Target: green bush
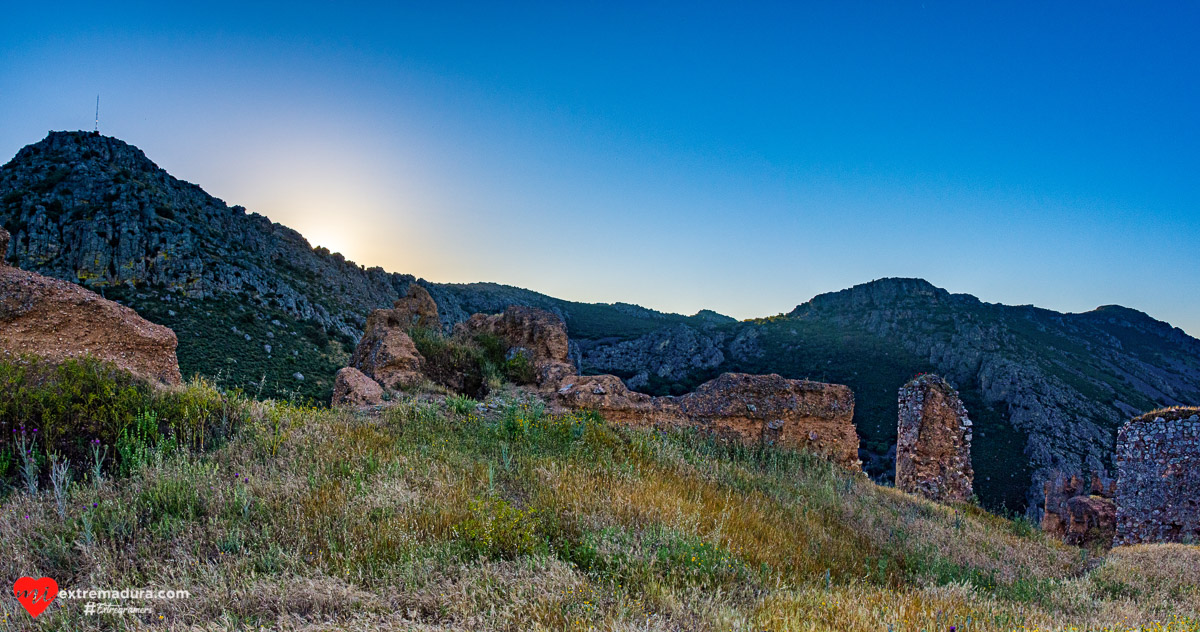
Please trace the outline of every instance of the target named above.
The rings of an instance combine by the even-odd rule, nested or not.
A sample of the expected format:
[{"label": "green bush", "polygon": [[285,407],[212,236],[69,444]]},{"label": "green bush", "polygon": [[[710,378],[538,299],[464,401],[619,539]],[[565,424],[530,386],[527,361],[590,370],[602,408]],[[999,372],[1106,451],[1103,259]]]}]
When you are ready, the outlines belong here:
[{"label": "green bush", "polygon": [[504,376],[510,381],[517,384],[532,384],[536,379],[536,372],[532,362],[526,354],[522,353],[517,353],[504,362]]},{"label": "green bush", "polygon": [[536,510],[516,508],[506,500],[494,498],[471,499],[468,506],[469,516],[456,527],[461,539],[478,555],[493,559],[514,559],[520,556],[546,552],[548,548],[540,532],[540,523]]},{"label": "green bush", "polygon": [[415,327],[408,332],[418,351],[425,360],[424,373],[434,382],[471,397],[481,399],[486,396],[499,372],[482,346],[472,339],[458,336],[446,337],[439,332],[429,328]]},{"label": "green bush", "polygon": [[[15,438],[22,427],[36,432],[38,452],[43,455],[53,452],[63,455],[80,469],[91,462],[90,446],[92,441],[117,448],[116,462],[108,465],[126,473],[153,448],[163,448],[163,442],[202,451],[214,442],[227,438],[244,419],[244,403],[238,394],[223,394],[204,380],[194,380],[181,389],[156,389],[112,365],[87,357],[54,364],[31,356],[0,362],[0,423],[4,436],[0,440],[0,454],[13,454]],[[13,468],[7,467],[0,475],[11,479]]]}]

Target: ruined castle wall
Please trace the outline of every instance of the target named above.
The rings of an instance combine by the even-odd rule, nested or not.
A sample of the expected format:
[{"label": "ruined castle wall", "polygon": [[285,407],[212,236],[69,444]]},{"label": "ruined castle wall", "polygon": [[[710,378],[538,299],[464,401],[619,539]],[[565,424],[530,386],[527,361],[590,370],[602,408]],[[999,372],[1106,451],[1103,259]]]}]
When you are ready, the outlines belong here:
[{"label": "ruined castle wall", "polygon": [[899,410],[897,450],[896,487],[902,491],[918,494],[935,501],[967,501],[973,496],[973,470],[970,457],[972,424],[956,391],[942,378],[936,375],[928,374],[920,376],[901,387],[898,397]]},{"label": "ruined castle wall", "polygon": [[1126,423],[1118,433],[1116,460],[1118,475],[1116,491],[1117,529],[1115,544],[1122,545],[1143,542],[1185,542],[1200,543],[1200,407],[1152,413]]}]

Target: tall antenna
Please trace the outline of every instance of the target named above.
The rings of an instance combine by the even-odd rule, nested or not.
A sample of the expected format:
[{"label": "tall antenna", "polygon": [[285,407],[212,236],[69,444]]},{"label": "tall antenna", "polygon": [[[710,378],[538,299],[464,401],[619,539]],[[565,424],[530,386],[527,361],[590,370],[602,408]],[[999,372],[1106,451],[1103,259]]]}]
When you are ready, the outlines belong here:
[{"label": "tall antenna", "polygon": [[100,101],[99,95],[97,95],[96,106],[95,125],[94,132],[98,134],[98,121],[99,103],[99,99]]}]

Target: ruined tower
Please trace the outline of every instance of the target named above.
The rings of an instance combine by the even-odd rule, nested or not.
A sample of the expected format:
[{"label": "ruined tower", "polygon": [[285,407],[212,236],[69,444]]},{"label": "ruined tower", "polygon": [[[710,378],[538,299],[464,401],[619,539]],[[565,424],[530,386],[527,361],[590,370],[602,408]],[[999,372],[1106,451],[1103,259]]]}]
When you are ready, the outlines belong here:
[{"label": "ruined tower", "polygon": [[973,493],[973,472],[970,455],[972,424],[956,391],[940,376],[924,373],[906,384],[899,391],[898,435],[896,457],[896,487],[902,491],[919,494],[934,501],[944,502],[969,500]]},{"label": "ruined tower", "polygon": [[1118,474],[1116,490],[1117,518],[1115,545],[1145,542],[1200,542],[1200,408],[1179,407],[1152,412],[1127,422],[1118,432],[1115,460]]}]

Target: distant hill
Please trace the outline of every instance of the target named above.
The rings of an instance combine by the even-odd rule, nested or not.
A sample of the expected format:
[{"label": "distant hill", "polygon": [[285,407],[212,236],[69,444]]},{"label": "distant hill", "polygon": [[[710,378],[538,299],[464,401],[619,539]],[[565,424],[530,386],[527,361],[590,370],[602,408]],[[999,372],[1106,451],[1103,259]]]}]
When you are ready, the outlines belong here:
[{"label": "distant hill", "polygon": [[51,132],[45,139],[22,149],[0,169],[0,223],[12,233],[9,259],[22,268],[78,283],[134,308],[150,320],[173,327],[180,339],[179,360],[185,376],[197,373],[219,379],[225,384],[272,396],[300,395],[327,402],[336,370],[345,364],[370,310],[390,305],[414,280],[428,287],[438,302],[447,326],[479,311],[502,311],[507,304],[522,303],[550,309],[566,319],[575,335],[590,337],[636,337],[667,323],[706,322],[712,315],[687,318],[629,305],[581,304],[558,300],[526,290],[493,284],[438,285],[377,268],[366,269],[325,248],[313,248],[298,232],[206,194],[200,187],[173,177],[148,159],[141,150],[120,140],[85,132]]},{"label": "distant hill", "polygon": [[1200,341],[1136,310],[1110,305],[1080,315],[984,303],[968,295],[951,294],[920,279],[886,279],[815,297],[786,315],[744,322],[705,310],[693,316],[667,314],[629,304],[588,304],[565,301],[520,288],[489,283],[437,284],[377,268],[365,269],[324,248],[313,248],[299,233],[237,206],[232,207],[160,169],[138,149],[117,139],[83,132],[52,132],[42,141],[26,147],[0,169],[0,223],[13,234],[8,259],[25,269],[77,282],[137,309],[143,316],[177,331],[181,369],[264,395],[328,399],[334,372],[345,363],[370,309],[387,306],[414,281],[430,289],[447,327],[476,312],[496,312],[516,303],[557,312],[567,322],[574,356],[584,372],[618,373],[633,388],[655,394],[679,394],[724,371],[768,372],[847,384],[856,392],[856,420],[869,473],[886,480],[896,433],[896,390],[917,372],[939,371],[959,389],[976,425],[975,455],[976,491],[986,505],[1022,509],[1040,501],[1040,483],[1052,468],[1075,472],[1109,469],[1115,429],[1128,416],[1158,406],[1200,403]]},{"label": "distant hill", "polygon": [[771,372],[850,385],[856,396],[856,424],[863,442],[868,471],[884,480],[895,465],[888,455],[896,440],[897,388],[917,372],[938,372],[957,386],[976,425],[974,448],[977,493],[987,504],[1017,510],[1041,503],[1041,484],[1051,471],[1111,473],[1116,428],[1134,414],[1160,406],[1200,402],[1200,340],[1134,309],[1109,305],[1081,314],[1064,314],[1034,307],[989,304],[965,294],[951,294],[921,279],[884,279],[813,298],[788,314],[736,324],[668,326],[636,339],[609,343],[581,342],[585,369],[617,372],[641,389],[656,393],[681,392],[723,371]]}]

